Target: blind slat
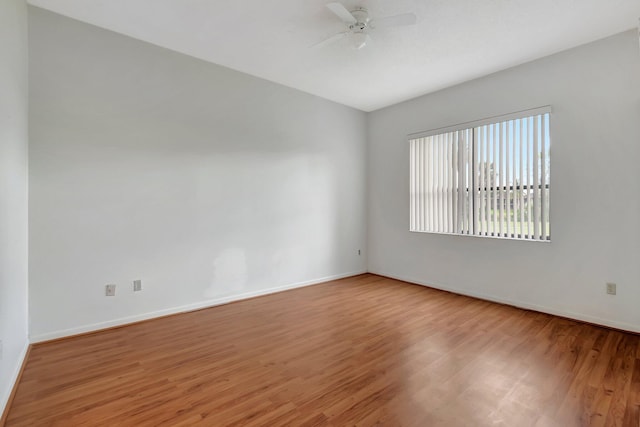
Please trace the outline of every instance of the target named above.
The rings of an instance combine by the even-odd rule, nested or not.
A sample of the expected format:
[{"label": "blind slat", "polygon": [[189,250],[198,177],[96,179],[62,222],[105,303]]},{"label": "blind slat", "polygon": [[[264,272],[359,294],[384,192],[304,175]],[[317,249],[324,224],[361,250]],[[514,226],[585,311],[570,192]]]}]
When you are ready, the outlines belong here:
[{"label": "blind slat", "polygon": [[504,203],[503,185],[504,187],[503,166],[503,158],[504,152],[502,147],[504,139],[504,132],[502,124],[498,124],[498,137],[496,142],[498,153],[496,161],[498,165],[496,185],[497,190],[499,198],[498,202],[499,204],[498,208],[499,220],[499,236],[503,236],[503,231],[504,213],[503,209]]},{"label": "blind slat", "polygon": [[548,217],[546,208],[547,202],[547,184],[546,175],[547,171],[546,162],[546,145],[547,113],[541,116],[542,123],[541,130],[541,194],[541,210],[542,234],[541,238],[546,241],[548,233],[547,227]]},{"label": "blind slat", "polygon": [[493,156],[491,160],[492,166],[491,170],[492,174],[492,179],[491,183],[492,191],[491,191],[493,202],[493,236],[498,236],[499,221],[500,219],[498,215],[498,196],[499,192],[498,187],[498,162],[499,164],[498,146],[500,142],[500,126],[497,122],[493,127],[493,137],[491,140],[491,144],[493,147]]},{"label": "blind slat", "polygon": [[442,163],[443,169],[443,176],[444,184],[442,189],[443,201],[443,232],[450,232],[449,225],[450,208],[451,208],[449,189],[450,185],[450,165],[448,161],[450,153],[450,134],[443,134],[443,159]]},{"label": "blind slat", "polygon": [[465,178],[464,161],[465,156],[464,149],[464,131],[457,131],[457,149],[458,157],[456,189],[457,207],[456,206],[457,233],[464,233],[464,219],[465,215],[464,196],[466,192],[466,186],[464,182]]},{"label": "blind slat", "polygon": [[459,151],[459,135],[457,131],[452,133],[453,143],[452,147],[453,151],[452,158],[450,159],[453,167],[452,176],[452,183],[451,194],[453,205],[451,220],[452,224],[452,233],[460,233],[460,228],[458,223],[459,209],[459,164],[461,155]]},{"label": "blind slat", "polygon": [[519,123],[520,135],[519,155],[520,165],[520,188],[519,192],[520,218],[520,237],[523,238],[525,237],[524,220],[525,219],[524,212],[525,205],[524,196],[524,140],[525,142],[524,133],[524,124],[522,121]]},{"label": "blind slat", "polygon": [[475,217],[474,212],[476,204],[474,200],[475,194],[475,189],[476,181],[473,172],[475,169],[473,165],[474,153],[474,144],[472,143],[475,130],[469,129],[466,134],[467,137],[466,142],[468,158],[472,160],[472,164],[467,167],[467,173],[468,187],[469,189],[467,201],[468,214],[467,231],[469,234],[473,234],[473,230],[475,230],[473,222]]},{"label": "blind slat", "polygon": [[436,230],[442,233],[442,168],[442,164],[441,145],[442,135],[438,135],[436,138],[436,144],[435,146],[437,154],[436,155],[437,162],[436,177],[436,184],[437,206],[437,225]]},{"label": "blind slat", "polygon": [[[479,158],[479,151],[478,147],[480,143],[479,131],[476,127],[473,131],[474,135],[474,139],[477,143],[472,150],[473,166],[471,173],[472,179],[473,206],[477,208],[480,204],[479,203],[479,198],[477,189],[478,185],[478,179],[476,171],[478,170]],[[478,216],[477,209],[473,208],[472,212],[473,230],[472,234],[479,234],[479,220]]]},{"label": "blind slat", "polygon": [[429,210],[428,203],[430,199],[430,195],[427,188],[428,176],[430,169],[428,148],[429,139],[422,138],[420,142],[420,162],[423,166],[423,170],[421,172],[420,187],[423,194],[420,200],[420,224],[421,228],[426,228],[426,221]]},{"label": "blind slat", "polygon": [[486,194],[485,213],[486,226],[485,231],[486,231],[485,235],[490,235],[491,219],[492,196],[490,188],[491,188],[491,177],[492,175],[489,167],[489,163],[491,158],[492,150],[491,141],[492,143],[492,127],[489,127],[485,136],[485,159],[483,168],[485,176],[485,190]]},{"label": "blind slat", "polygon": [[448,175],[446,157],[447,159],[447,134],[442,134],[440,142],[441,156],[440,160],[441,174],[441,185],[440,189],[441,199],[441,232],[447,232],[447,217],[448,211],[447,188],[447,181]]},{"label": "blind slat", "polygon": [[531,210],[531,203],[532,199],[531,194],[531,176],[530,172],[531,168],[530,164],[531,160],[530,147],[530,135],[531,127],[528,119],[524,119],[525,131],[525,138],[523,143],[524,147],[525,165],[525,180],[524,184],[526,189],[526,220],[527,224],[526,231],[526,237],[531,238],[532,231]]},{"label": "blind slat", "polygon": [[533,120],[533,184],[534,200],[533,204],[534,220],[534,239],[540,239],[540,227],[539,198],[539,187],[540,183],[539,170],[539,120],[539,116],[536,116]]},{"label": "blind slat", "polygon": [[425,186],[427,193],[427,201],[426,201],[428,216],[427,218],[423,218],[423,222],[429,230],[434,230],[433,214],[432,213],[434,209],[434,201],[433,197],[434,193],[433,184],[434,172],[433,149],[433,137],[429,137],[425,139],[425,151],[428,155],[428,161],[427,159],[428,168],[427,173],[428,181]]},{"label": "blind slat", "polygon": [[480,187],[479,192],[480,205],[478,206],[480,215],[480,226],[478,232],[478,234],[482,235],[486,229],[485,227],[486,221],[485,214],[486,216],[486,202],[485,179],[485,149],[486,151],[485,142],[485,132],[486,128],[482,127],[479,132],[479,137],[478,141],[479,145],[479,150],[478,170]]},{"label": "blind slat", "polygon": [[415,222],[417,218],[415,211],[416,201],[416,169],[415,164],[416,160],[415,149],[416,144],[415,140],[413,141],[409,141],[409,208],[409,229],[412,231],[416,231],[417,229]]},{"label": "blind slat", "polygon": [[456,170],[456,166],[457,162],[454,161],[456,154],[456,138],[455,140],[456,133],[451,132],[449,137],[450,141],[449,150],[450,155],[448,159],[449,171],[449,188],[448,186],[450,204],[449,215],[448,219],[449,223],[449,232],[455,232],[455,223],[454,218],[456,207],[456,202],[455,191],[456,185],[455,181],[456,177],[454,173]]},{"label": "blind slat", "polygon": [[[420,207],[420,203],[422,203],[422,199],[426,199],[428,197],[424,187],[424,182],[426,182],[426,172],[428,169],[426,162],[422,163],[423,156],[421,154],[421,148],[424,144],[424,137],[416,141],[414,148],[414,152],[416,156],[416,160],[413,164],[416,169],[415,175],[412,180],[414,183],[414,188],[417,193],[421,193],[419,198],[417,194],[414,199],[416,202],[413,210],[417,215],[413,222],[415,227],[421,230],[424,228],[423,219],[424,215]],[[423,170],[419,170],[422,165]]]},{"label": "blind slat", "polygon": [[511,208],[512,192],[510,188],[513,182],[510,174],[511,170],[510,165],[511,160],[510,155],[510,148],[512,131],[511,122],[507,123],[505,121],[505,176],[506,208],[506,236],[510,236],[510,232],[512,228],[511,223]]}]

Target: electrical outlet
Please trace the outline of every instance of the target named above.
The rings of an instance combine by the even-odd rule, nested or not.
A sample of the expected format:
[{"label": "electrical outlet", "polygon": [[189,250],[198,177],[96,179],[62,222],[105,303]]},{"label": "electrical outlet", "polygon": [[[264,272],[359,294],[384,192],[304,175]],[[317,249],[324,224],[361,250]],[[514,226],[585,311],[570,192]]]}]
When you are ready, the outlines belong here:
[{"label": "electrical outlet", "polygon": [[133,283],[133,291],[136,292],[142,291],[142,281],[140,280],[134,280]]},{"label": "electrical outlet", "polygon": [[359,248],[358,250],[358,254],[360,257],[361,253],[361,251]]},{"label": "electrical outlet", "polygon": [[612,295],[616,295],[616,284],[614,283],[606,283],[606,293]]},{"label": "electrical outlet", "polygon": [[105,295],[108,296],[115,296],[116,292],[116,285],[114,284],[107,284],[105,287]]}]

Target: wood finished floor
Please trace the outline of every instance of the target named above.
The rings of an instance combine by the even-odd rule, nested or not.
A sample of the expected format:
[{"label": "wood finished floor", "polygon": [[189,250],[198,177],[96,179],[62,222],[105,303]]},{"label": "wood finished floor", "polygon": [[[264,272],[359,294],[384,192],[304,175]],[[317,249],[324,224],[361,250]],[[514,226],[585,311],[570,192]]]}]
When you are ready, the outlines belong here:
[{"label": "wood finished floor", "polygon": [[34,345],[8,416],[7,426],[234,426],[640,426],[640,340],[637,336],[530,311],[525,311],[368,274],[64,340]]}]

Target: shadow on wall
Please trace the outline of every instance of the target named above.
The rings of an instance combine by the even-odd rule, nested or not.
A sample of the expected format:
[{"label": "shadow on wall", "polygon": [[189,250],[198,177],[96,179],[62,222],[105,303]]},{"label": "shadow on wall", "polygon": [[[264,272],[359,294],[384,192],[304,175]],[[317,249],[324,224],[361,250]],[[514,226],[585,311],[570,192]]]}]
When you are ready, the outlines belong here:
[{"label": "shadow on wall", "polygon": [[234,294],[239,293],[245,289],[248,278],[246,254],[243,248],[231,248],[222,251],[213,261],[211,283],[204,293],[204,297],[210,299],[219,296],[222,289],[222,294]]},{"label": "shadow on wall", "polygon": [[337,196],[332,192],[337,191],[332,184],[329,162],[321,155],[258,155],[254,153],[238,153],[210,159],[202,164],[197,172],[194,199],[195,233],[206,236],[214,253],[210,265],[210,276],[203,296],[208,299],[245,292],[261,286],[273,287],[305,281],[310,277],[323,277],[335,270],[333,257],[337,243],[335,217],[329,213],[334,212]]}]

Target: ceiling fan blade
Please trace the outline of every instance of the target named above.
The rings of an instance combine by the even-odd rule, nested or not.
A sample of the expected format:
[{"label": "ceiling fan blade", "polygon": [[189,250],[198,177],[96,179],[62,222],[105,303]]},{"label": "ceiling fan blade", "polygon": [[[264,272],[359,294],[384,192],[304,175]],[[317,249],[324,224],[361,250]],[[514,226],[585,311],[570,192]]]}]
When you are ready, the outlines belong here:
[{"label": "ceiling fan blade", "polygon": [[330,10],[336,15],[344,22],[348,24],[352,24],[357,22],[356,18],[340,3],[337,2],[327,3],[326,7]]},{"label": "ceiling fan blade", "polygon": [[406,13],[397,15],[380,18],[371,21],[371,25],[378,28],[382,27],[399,26],[414,25],[417,21],[417,16],[413,13]]},{"label": "ceiling fan blade", "polygon": [[336,42],[344,38],[348,35],[349,32],[345,31],[334,35],[311,46],[313,48],[321,48],[325,46]]},{"label": "ceiling fan blade", "polygon": [[372,39],[370,35],[368,34],[366,34],[364,38],[364,41],[358,46],[356,46],[356,49],[361,49],[367,46],[371,46],[372,42]]}]

